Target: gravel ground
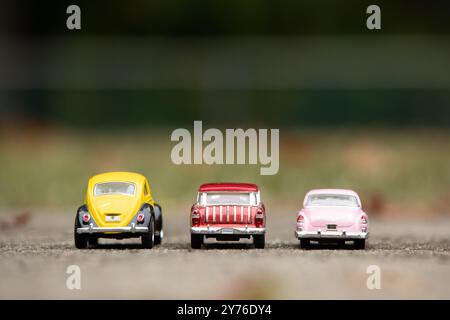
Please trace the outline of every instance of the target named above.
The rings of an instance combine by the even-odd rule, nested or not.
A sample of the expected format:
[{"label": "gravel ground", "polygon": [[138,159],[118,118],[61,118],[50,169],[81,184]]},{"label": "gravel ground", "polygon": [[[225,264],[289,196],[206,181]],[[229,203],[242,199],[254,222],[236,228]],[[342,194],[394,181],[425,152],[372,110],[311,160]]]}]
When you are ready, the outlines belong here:
[{"label": "gravel ground", "polygon": [[[301,250],[293,235],[294,218],[286,214],[271,215],[269,220],[266,250],[254,250],[249,242],[236,244],[222,244],[208,243],[205,249],[198,251],[190,250],[187,218],[179,215],[165,215],[166,237],[163,245],[153,250],[140,250],[138,240],[117,241],[111,240],[101,240],[100,248],[89,250],[77,250],[73,248],[72,232],[73,214],[60,214],[40,213],[34,215],[30,223],[24,227],[0,231],[0,299],[254,299],[450,299],[450,219],[442,219],[403,222],[384,220],[372,221],[370,241],[366,250],[359,251],[348,248],[320,247],[307,251]],[[66,271],[69,265],[78,265],[81,269],[81,290],[68,290],[66,286],[67,276]],[[367,268],[372,265],[379,266],[381,271],[381,290],[371,290],[367,289]],[[8,215],[2,214],[1,219],[10,219]]]}]

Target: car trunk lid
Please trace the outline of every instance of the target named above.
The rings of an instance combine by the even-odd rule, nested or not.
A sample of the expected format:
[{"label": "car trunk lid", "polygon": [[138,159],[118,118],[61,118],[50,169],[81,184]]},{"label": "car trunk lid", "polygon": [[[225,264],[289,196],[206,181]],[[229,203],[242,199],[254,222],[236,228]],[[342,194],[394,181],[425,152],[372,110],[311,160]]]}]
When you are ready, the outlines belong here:
[{"label": "car trunk lid", "polygon": [[135,197],[131,197],[122,195],[115,196],[111,196],[99,197],[95,200],[95,209],[96,221],[99,225],[103,226],[107,226],[114,227],[127,225],[137,212],[139,210],[138,205],[138,201]]},{"label": "car trunk lid", "polygon": [[357,215],[360,209],[345,207],[346,208],[338,207],[320,207],[315,208],[309,208],[305,210],[306,215],[308,218],[312,226],[317,227],[327,228],[328,226],[345,227],[349,227],[353,225],[356,221]]},{"label": "car trunk lid", "polygon": [[201,222],[203,224],[208,224],[212,225],[217,224],[230,224],[249,225],[254,224],[255,216],[257,207],[248,205],[249,206],[241,205],[213,205],[202,208],[201,213],[202,217]]}]

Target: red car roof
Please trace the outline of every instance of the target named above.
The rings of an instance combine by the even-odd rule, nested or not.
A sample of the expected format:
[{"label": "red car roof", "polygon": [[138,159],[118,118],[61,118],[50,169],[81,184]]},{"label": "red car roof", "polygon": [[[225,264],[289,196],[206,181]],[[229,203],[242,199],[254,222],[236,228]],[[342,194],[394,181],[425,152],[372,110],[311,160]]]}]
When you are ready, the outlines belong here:
[{"label": "red car roof", "polygon": [[248,183],[210,183],[206,184],[200,185],[199,192],[223,191],[239,191],[256,192],[260,191],[257,185]]}]

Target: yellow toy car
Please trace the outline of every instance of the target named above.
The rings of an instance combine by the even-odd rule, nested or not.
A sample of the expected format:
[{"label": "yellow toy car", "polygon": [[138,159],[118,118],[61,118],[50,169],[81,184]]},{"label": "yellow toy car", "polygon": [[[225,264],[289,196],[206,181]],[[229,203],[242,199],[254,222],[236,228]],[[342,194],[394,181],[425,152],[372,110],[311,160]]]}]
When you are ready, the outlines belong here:
[{"label": "yellow toy car", "polygon": [[123,172],[112,172],[96,175],[89,180],[86,199],[86,204],[79,208],[76,215],[74,231],[75,247],[81,249],[98,245],[98,238],[107,238],[120,239],[141,237],[142,247],[151,249],[155,245],[161,244],[163,237],[163,227],[162,210],[152,197],[147,179],[142,174]]}]

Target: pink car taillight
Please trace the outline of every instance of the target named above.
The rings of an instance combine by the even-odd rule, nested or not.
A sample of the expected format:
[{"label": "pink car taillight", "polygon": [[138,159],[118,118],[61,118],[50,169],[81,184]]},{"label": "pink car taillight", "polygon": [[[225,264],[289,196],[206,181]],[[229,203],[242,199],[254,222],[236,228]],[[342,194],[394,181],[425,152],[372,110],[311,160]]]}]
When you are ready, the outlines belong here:
[{"label": "pink car taillight", "polygon": [[368,220],[366,216],[362,216],[360,221],[362,226],[361,229],[362,232],[368,232],[368,226],[367,228]]},{"label": "pink car taillight", "polygon": [[264,227],[264,214],[262,210],[260,209],[257,210],[255,217],[255,226],[258,228],[260,228]]},{"label": "pink car taillight", "polygon": [[304,216],[301,214],[299,214],[297,218],[297,222],[299,223],[303,223],[304,221]]},{"label": "pink car taillight", "polygon": [[137,222],[139,223],[143,223],[145,220],[145,215],[143,213],[139,213],[141,214],[138,214],[137,218]]},{"label": "pink car taillight", "polygon": [[82,219],[83,223],[87,223],[89,222],[91,218],[89,214],[90,213],[84,213],[82,217]]},{"label": "pink car taillight", "polygon": [[191,222],[193,227],[197,227],[201,225],[200,224],[201,216],[199,211],[196,211],[192,212],[191,218]]}]

